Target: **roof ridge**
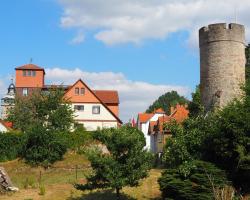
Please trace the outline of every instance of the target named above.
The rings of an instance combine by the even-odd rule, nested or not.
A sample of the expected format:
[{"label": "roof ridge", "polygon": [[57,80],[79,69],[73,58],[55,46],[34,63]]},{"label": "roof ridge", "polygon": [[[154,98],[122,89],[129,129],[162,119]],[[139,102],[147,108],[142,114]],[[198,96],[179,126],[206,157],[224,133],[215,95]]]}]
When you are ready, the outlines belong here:
[{"label": "roof ridge", "polygon": [[104,90],[100,89],[98,90],[94,89],[93,91],[113,91],[118,92],[118,90]]}]

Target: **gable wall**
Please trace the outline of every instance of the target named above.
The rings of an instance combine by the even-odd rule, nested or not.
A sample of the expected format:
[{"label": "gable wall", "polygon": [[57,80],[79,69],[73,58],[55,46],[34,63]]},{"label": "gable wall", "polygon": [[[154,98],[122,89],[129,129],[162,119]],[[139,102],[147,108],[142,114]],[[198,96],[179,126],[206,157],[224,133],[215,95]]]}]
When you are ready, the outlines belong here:
[{"label": "gable wall", "polygon": [[[100,101],[89,91],[85,85],[83,85],[81,81],[79,81],[73,86],[75,87],[70,88],[70,90],[66,92],[65,97],[65,98],[70,100],[73,103],[100,103]],[[81,88],[85,88],[85,94],[83,95],[76,95],[75,92],[75,88],[77,88],[78,86],[79,90]]]}]

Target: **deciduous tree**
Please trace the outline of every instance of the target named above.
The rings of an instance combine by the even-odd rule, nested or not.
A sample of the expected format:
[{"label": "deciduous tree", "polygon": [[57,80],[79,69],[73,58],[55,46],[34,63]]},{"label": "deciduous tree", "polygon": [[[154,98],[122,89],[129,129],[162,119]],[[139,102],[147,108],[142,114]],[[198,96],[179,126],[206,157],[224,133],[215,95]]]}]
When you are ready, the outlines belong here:
[{"label": "deciduous tree", "polygon": [[65,131],[69,130],[73,122],[73,111],[70,107],[68,101],[63,98],[64,94],[63,90],[59,88],[55,88],[45,92],[38,90],[34,92],[30,95],[26,97],[20,96],[16,96],[15,102],[15,106],[10,110],[9,114],[9,118],[8,120],[13,122],[15,130],[16,128],[24,132],[28,131],[34,125],[41,125],[47,129],[53,131]]}]

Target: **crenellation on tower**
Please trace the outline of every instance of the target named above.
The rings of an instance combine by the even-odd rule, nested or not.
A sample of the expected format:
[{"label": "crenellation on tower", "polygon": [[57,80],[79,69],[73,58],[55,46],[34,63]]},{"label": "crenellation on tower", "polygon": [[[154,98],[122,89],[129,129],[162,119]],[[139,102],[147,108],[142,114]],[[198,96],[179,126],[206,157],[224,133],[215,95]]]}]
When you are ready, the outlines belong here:
[{"label": "crenellation on tower", "polygon": [[199,42],[200,46],[205,45],[210,42],[224,41],[239,42],[244,44],[245,46],[245,30],[244,26],[239,24],[231,23],[228,25],[225,23],[219,23],[217,24],[211,24],[206,27],[202,27],[199,31]]},{"label": "crenellation on tower", "polygon": [[222,107],[229,103],[232,100],[241,96],[242,92],[241,90],[241,86],[245,81],[245,29],[243,25],[232,23],[228,25],[225,23],[220,23],[216,24],[211,24],[206,27],[202,27],[199,31],[200,60],[201,69],[200,72],[200,80],[201,94],[202,102],[205,108],[207,112],[215,107]]}]

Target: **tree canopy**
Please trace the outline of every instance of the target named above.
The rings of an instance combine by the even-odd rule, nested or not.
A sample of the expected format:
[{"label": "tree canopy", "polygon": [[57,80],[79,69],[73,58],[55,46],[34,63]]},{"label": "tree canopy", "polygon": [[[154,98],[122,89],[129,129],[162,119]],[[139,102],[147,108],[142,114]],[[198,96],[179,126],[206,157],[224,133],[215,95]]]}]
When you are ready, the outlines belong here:
[{"label": "tree canopy", "polygon": [[196,89],[194,93],[192,93],[192,101],[191,101],[188,103],[189,117],[196,117],[200,115],[204,112],[204,108],[201,102],[201,98],[200,87],[199,85],[195,87],[197,88]]},{"label": "tree canopy", "polygon": [[183,127],[177,124],[169,125],[168,127],[173,134],[173,137],[166,142],[163,158],[169,168],[177,168],[181,171],[185,171],[186,174],[190,173],[190,164],[194,160],[203,160],[211,162],[220,167],[227,172],[229,178],[237,188],[240,188],[246,191],[249,191],[250,169],[250,122],[250,85],[248,81],[245,87],[245,95],[243,100],[236,100],[224,108],[215,112],[208,113],[205,115],[200,115],[194,118],[190,118],[184,122]]},{"label": "tree canopy", "polygon": [[8,120],[13,122],[14,128],[26,132],[35,125],[41,125],[47,129],[54,131],[64,131],[69,130],[72,125],[73,121],[73,111],[70,107],[68,102],[63,98],[64,92],[61,88],[56,88],[46,92],[38,90],[34,92],[30,95],[26,97],[20,96],[16,96],[15,102],[15,106],[10,110]]},{"label": "tree canopy", "polygon": [[62,159],[67,150],[67,146],[65,142],[64,143],[64,138],[59,134],[50,130],[49,130],[42,126],[38,124],[34,125],[32,128],[27,131],[25,141],[22,148],[20,155],[23,159],[24,158],[27,163],[33,166],[41,166],[46,168],[48,167],[56,161]]},{"label": "tree canopy", "polygon": [[188,101],[185,97],[181,96],[175,91],[170,91],[172,92],[168,92],[161,96],[151,105],[149,107],[146,111],[148,113],[150,113],[159,108],[161,108],[168,114],[170,114],[170,110],[171,106],[174,106],[179,103],[179,104],[183,105],[188,103]]},{"label": "tree canopy", "polygon": [[116,189],[117,197],[119,200],[120,194],[120,190],[125,186],[137,186],[140,179],[147,177],[148,171],[151,167],[152,159],[152,155],[144,149],[145,144],[145,140],[142,132],[137,129],[128,126],[124,126],[117,129],[114,128],[101,130],[96,132],[95,137],[103,145],[107,148],[108,152],[104,152],[100,149],[89,151],[88,157],[91,163],[93,171],[91,175],[87,179],[87,183],[84,185],[76,185],[76,188],[82,190],[91,190],[99,188],[103,189],[108,188]]}]

